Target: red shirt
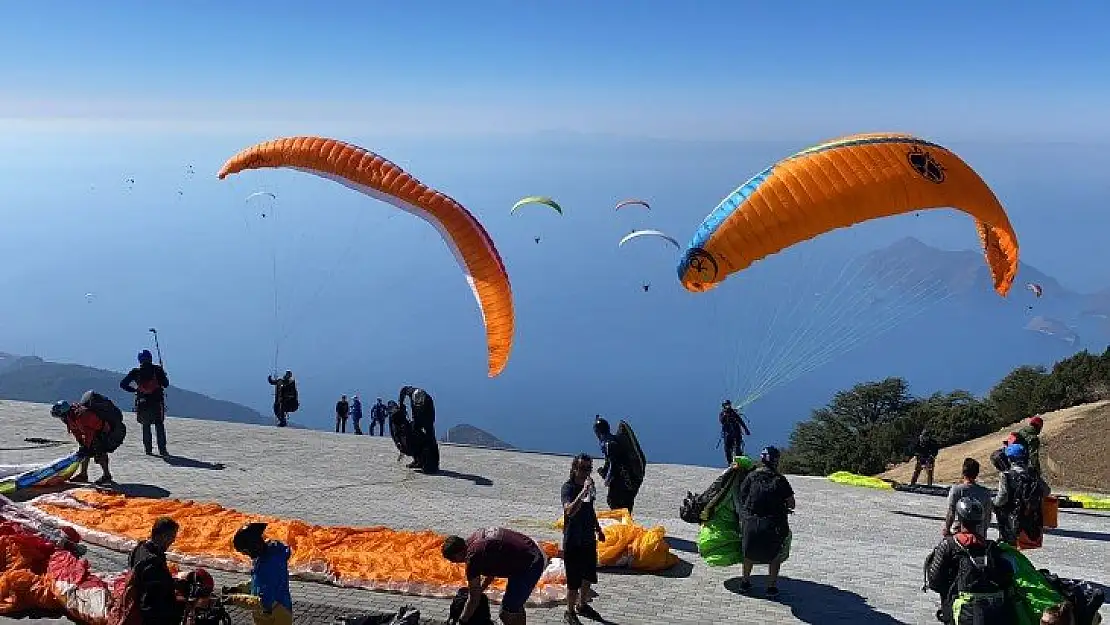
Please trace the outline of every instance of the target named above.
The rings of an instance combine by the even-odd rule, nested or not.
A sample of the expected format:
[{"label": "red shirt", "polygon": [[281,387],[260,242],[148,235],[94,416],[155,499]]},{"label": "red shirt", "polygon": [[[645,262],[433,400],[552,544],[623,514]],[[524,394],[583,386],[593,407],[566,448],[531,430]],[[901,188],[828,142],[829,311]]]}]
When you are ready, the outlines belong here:
[{"label": "red shirt", "polygon": [[504,578],[515,576],[526,572],[533,567],[538,560],[542,562],[544,555],[537,544],[529,537],[509,529],[490,527],[475,532],[467,539],[466,574],[467,580],[480,576],[490,576]]},{"label": "red shirt", "polygon": [[79,445],[85,448],[90,447],[98,434],[107,429],[107,424],[91,410],[87,410],[75,405],[65,420],[68,430],[75,438]]}]

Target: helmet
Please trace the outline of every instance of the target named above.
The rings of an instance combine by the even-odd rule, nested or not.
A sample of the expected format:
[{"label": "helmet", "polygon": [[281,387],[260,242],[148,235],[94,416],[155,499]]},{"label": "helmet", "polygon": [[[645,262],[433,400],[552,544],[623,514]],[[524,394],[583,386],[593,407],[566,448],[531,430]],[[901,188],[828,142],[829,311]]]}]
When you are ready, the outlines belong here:
[{"label": "helmet", "polygon": [[768,446],[761,451],[760,459],[764,464],[775,465],[778,463],[781,453],[775,446]]},{"label": "helmet", "polygon": [[197,598],[209,596],[213,594],[215,590],[214,578],[203,568],[198,568],[185,574],[183,578],[186,585],[189,598]]},{"label": "helmet", "polygon": [[755,465],[750,458],[744,455],[739,455],[734,458],[734,462],[741,468],[745,470],[749,470]]},{"label": "helmet", "polygon": [[1044,424],[1043,418],[1039,416],[1035,416],[1030,420],[1029,424],[1038,430],[1042,429]]},{"label": "helmet", "polygon": [[71,403],[65,400],[61,400],[54,403],[51,409],[51,415],[57,418],[63,418],[71,411]]},{"label": "helmet", "polygon": [[607,434],[611,432],[611,427],[607,420],[599,415],[595,415],[595,420],[593,428],[596,433],[600,433]]},{"label": "helmet", "polygon": [[235,533],[232,543],[234,549],[241,553],[246,553],[253,546],[257,545],[263,541],[263,535],[268,523],[260,522],[252,522],[243,526]]},{"label": "helmet", "polygon": [[722,407],[727,407],[731,406],[731,401],[727,399],[722,402]]},{"label": "helmet", "polygon": [[985,510],[981,502],[971,497],[962,497],[957,503],[955,509],[956,517],[962,522],[979,523],[983,522]]},{"label": "helmet", "polygon": [[151,362],[153,361],[153,355],[148,349],[144,349],[138,353],[137,358],[140,364]]},{"label": "helmet", "polygon": [[1020,443],[1016,443],[1007,446],[1005,452],[1007,457],[1011,459],[1027,459],[1027,451],[1025,446]]}]

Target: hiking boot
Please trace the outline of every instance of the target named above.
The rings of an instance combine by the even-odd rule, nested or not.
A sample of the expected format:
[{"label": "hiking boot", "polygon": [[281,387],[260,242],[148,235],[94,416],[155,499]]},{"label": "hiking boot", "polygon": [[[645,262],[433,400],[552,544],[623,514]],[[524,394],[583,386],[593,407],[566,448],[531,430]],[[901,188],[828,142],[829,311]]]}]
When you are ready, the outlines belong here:
[{"label": "hiking boot", "polygon": [[111,475],[107,474],[102,476],[93,483],[93,484],[102,486],[111,484],[113,480]]},{"label": "hiking boot", "polygon": [[163,448],[159,450],[158,455],[162,457],[165,457],[170,455],[168,451],[164,448]]},{"label": "hiking boot", "polygon": [[146,448],[145,453],[147,456],[152,456],[154,455],[151,449],[147,449]]},{"label": "hiking boot", "polygon": [[602,622],[604,621],[603,617],[593,608],[587,604],[583,604],[582,606],[577,608],[576,611],[579,615],[591,620]]},{"label": "hiking boot", "polygon": [[568,625],[582,625],[575,612],[569,610],[564,613],[563,621]]}]

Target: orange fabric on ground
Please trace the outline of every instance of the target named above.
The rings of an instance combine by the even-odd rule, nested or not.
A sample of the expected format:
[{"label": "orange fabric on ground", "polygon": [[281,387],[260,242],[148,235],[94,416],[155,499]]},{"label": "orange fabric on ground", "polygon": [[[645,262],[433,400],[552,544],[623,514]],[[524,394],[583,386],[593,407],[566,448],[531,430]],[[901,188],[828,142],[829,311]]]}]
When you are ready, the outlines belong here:
[{"label": "orange fabric on ground", "polygon": [[[170,554],[237,561],[246,565],[249,561],[231,548],[233,534],[246,522],[262,521],[268,523],[265,538],[279,540],[292,547],[291,573],[327,573],[345,585],[364,585],[357,582],[370,582],[369,586],[423,595],[430,589],[450,593],[466,584],[464,566],[450,563],[440,555],[444,536],[428,531],[403,531],[380,527],[361,528],[314,526],[301,521],[247,514],[215,504],[167,499],[128,498],[118,495],[83,490],[70,494],[88,507],[83,509],[37,501],[34,505],[44,513],[87,529],[137,540],[147,539],[154,520],[162,516],[172,517],[181,526]],[[558,545],[541,541],[541,546],[549,557],[558,554]],[[505,581],[499,579],[493,587],[504,590]],[[219,561],[205,564],[219,569]]]},{"label": "orange fabric on ground", "polygon": [[7,614],[34,609],[51,610],[60,610],[65,606],[55,594],[45,574],[50,556],[56,549],[47,542],[19,529],[15,524],[0,522],[0,614]]}]

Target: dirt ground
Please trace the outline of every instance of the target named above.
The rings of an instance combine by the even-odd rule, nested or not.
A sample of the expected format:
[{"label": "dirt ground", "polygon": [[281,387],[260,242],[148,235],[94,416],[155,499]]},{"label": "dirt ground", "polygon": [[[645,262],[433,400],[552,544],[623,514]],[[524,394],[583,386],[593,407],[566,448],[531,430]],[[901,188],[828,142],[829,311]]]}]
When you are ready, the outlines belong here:
[{"label": "dirt ground", "polygon": [[[1103,436],[1110,430],[1110,400],[1083,405],[1042,415],[1045,422],[1041,437],[1041,462],[1046,474],[1046,478],[1055,492],[1063,489],[1086,492],[1110,492],[1110,451]],[[948,484],[959,482],[963,458],[970,457],[977,459],[981,465],[980,481],[986,484],[997,484],[997,473],[989,459],[991,453],[1001,447],[1009,432],[1021,427],[1025,422],[1008,427],[986,436],[941,450],[937,460],[934,478],[935,483]],[[906,483],[911,480],[914,464],[911,460],[877,476]]]}]

